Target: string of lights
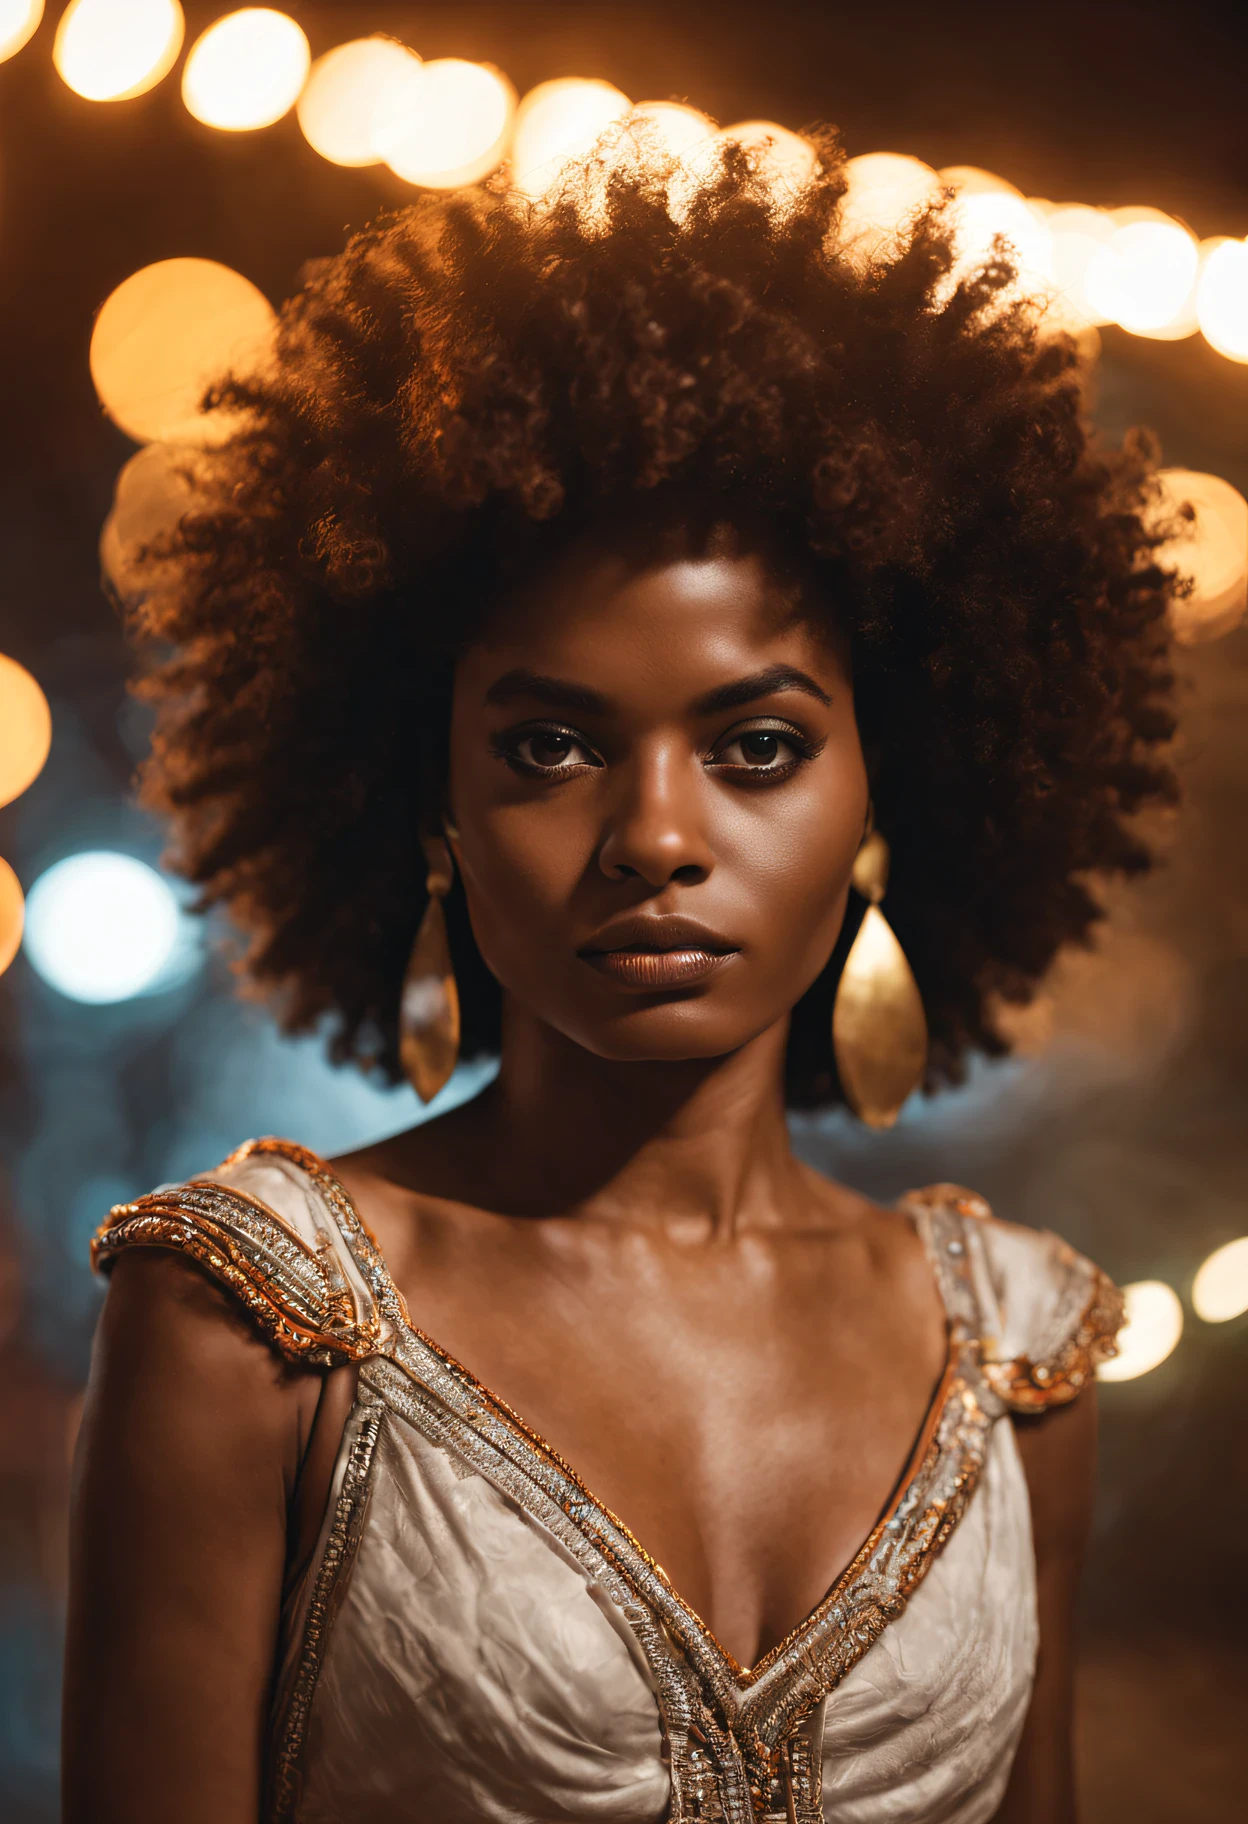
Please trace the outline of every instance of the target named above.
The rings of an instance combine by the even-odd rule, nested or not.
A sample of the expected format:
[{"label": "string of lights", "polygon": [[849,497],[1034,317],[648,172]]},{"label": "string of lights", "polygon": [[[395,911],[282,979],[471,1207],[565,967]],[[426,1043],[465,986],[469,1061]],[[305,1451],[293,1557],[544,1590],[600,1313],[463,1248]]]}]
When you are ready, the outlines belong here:
[{"label": "string of lights", "polygon": [[[751,121],[720,128],[694,106],[664,101],[635,103],[608,82],[568,78],[541,83],[520,100],[505,74],[491,65],[447,57],[424,62],[415,50],[383,34],[354,39],[312,60],[308,38],[296,21],[272,7],[245,7],[219,17],[189,46],[181,75],[181,98],[195,119],[225,132],[262,131],[294,111],[308,143],[325,159],[344,166],[384,165],[413,186],[446,189],[482,182],[507,165],[510,185],[537,200],[554,190],[566,160],[585,155],[611,127],[639,124],[670,154],[695,161],[716,138],[738,139],[767,155],[778,178],[798,182],[814,156],[808,142],[774,122]],[[864,258],[883,250],[903,222],[942,188],[954,190],[963,257],[973,262],[1000,233],[1009,238],[1029,292],[1048,299],[1051,320],[1079,332],[1114,323],[1134,335],[1171,341],[1199,333],[1226,359],[1248,363],[1248,241],[1219,235],[1198,239],[1184,223],[1150,206],[1107,208],[1024,197],[1006,178],[965,165],[936,171],[907,155],[876,151],[849,160],[844,226]],[[59,17],[52,50],[54,65],[71,90],[95,102],[123,101],[145,93],[171,74],[183,49],[185,22],[180,0],[72,0]],[[43,0],[0,0],[0,61],[21,52],[43,19]]]},{"label": "string of lights", "polygon": [[[325,160],[344,167],[383,167],[413,187],[448,190],[491,181],[538,207],[557,193],[570,160],[661,155],[672,163],[672,207],[726,140],[744,146],[781,205],[814,171],[815,146],[780,123],[753,118],[721,127],[694,105],[633,99],[606,81],[568,77],[542,82],[522,97],[499,68],[454,57],[423,60],[413,48],[378,33],[338,45],[316,58],[299,23],[272,7],[246,7],[221,16],[188,45],[180,0],[72,0],[60,14],[50,50],[57,73],[76,94],[101,105],[141,96],[180,70],[181,100],[196,121],[225,133],[261,132],[293,113],[308,144]],[[838,251],[863,265],[887,257],[914,214],[942,195],[949,198],[957,241],[953,284],[1005,238],[1019,267],[1018,292],[1037,301],[1039,325],[1074,334],[1088,363],[1096,359],[1104,326],[1163,342],[1199,335],[1225,360],[1248,364],[1248,240],[1196,236],[1187,224],[1149,205],[1112,208],[1026,196],[1005,178],[969,165],[935,169],[909,155],[880,150],[849,160]],[[126,552],[171,525],[182,510],[197,451],[231,432],[227,418],[200,409],[207,385],[221,371],[263,364],[277,318],[270,302],[244,275],[207,258],[161,259],[128,276],[102,304],[90,343],[91,376],[104,410],[140,448],[122,470],[100,550],[105,571],[123,587]],[[0,858],[0,974],[24,945],[33,968],[60,993],[90,1005],[163,990],[192,968],[179,901],[161,875],[131,856],[92,850],[62,859],[34,881],[26,901],[14,870]],[[1248,502],[1220,477],[1164,470],[1162,511],[1172,520],[1189,504],[1194,513],[1165,555],[1193,584],[1176,609],[1176,637],[1189,642],[1220,637],[1248,608]],[[45,764],[52,735],[50,707],[35,678],[0,654],[0,806],[27,790]],[[1161,1279],[1126,1286],[1127,1318],[1119,1356],[1099,1371],[1105,1380],[1134,1379],[1163,1363],[1182,1339],[1185,1304]],[[1248,1312],[1248,1235],[1215,1250],[1194,1275],[1190,1305],[1204,1323],[1222,1323]],[[44,0],[0,0],[0,62],[24,51],[44,20]]]}]

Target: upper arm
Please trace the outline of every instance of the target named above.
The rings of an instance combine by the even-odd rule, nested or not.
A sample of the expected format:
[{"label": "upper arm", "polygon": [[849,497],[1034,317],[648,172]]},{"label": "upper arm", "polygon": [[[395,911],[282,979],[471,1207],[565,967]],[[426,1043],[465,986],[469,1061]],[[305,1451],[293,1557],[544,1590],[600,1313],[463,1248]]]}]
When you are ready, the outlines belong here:
[{"label": "upper arm", "polygon": [[1094,1382],[1071,1403],[1036,1416],[1015,1419],[1016,1435],[1028,1485],[1036,1557],[1039,1648],[1036,1677],[1029,1711],[998,1820],[1000,1824],[1073,1824],[1076,1814],[1072,1741],[1075,1601],[1093,1507],[1096,1445],[1096,1404]]},{"label": "upper arm", "polygon": [[260,1812],[263,1739],[281,1603],[288,1501],[319,1389],[317,1375],[292,1372],[197,1268],[164,1250],[138,1248],[117,1260],[98,1332],[74,1473],[65,1705],[65,1824],[210,1824],[252,1824]]}]

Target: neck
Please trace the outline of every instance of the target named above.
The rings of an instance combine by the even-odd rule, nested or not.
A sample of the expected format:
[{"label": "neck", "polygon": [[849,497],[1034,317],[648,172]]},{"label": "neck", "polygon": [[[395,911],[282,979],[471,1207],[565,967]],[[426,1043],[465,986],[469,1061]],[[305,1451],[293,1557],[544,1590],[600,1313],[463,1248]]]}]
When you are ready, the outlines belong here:
[{"label": "neck", "polygon": [[784,1020],[735,1052],[720,1058],[675,1062],[623,1062],[596,1057],[511,1003],[505,1011],[501,1070],[497,1082],[481,1101],[496,1174],[506,1174],[506,1203],[517,1212],[575,1214],[641,1226],[692,1217],[726,1235],[748,1225],[774,1223],[792,1199],[790,1194],[799,1169],[790,1150],[783,1100],[783,1064],[788,1022]]}]

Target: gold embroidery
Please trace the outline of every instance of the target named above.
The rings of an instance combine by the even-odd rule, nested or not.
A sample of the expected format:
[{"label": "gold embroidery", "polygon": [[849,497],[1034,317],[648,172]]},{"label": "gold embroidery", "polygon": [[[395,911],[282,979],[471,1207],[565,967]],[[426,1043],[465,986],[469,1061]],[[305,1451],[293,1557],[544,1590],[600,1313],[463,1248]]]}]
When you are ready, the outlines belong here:
[{"label": "gold embroidery", "polygon": [[785,1776],[786,1824],[823,1824],[822,1793],[822,1754],[815,1752],[810,1741],[804,1734],[794,1734],[785,1743]]},{"label": "gold embroidery", "polygon": [[362,1532],[376,1447],[387,1409],[363,1382],[346,1430],[351,1434],[342,1483],[331,1527],[317,1572],[303,1627],[301,1649],[290,1695],[284,1706],[273,1760],[271,1817],[275,1820],[292,1816],[299,1797],[301,1756],[308,1720],[335,1609]]},{"label": "gold embroidery", "polygon": [[907,1207],[936,1212],[954,1212],[961,1216],[984,1222],[992,1220],[992,1208],[982,1196],[963,1186],[948,1182],[942,1182],[906,1192],[900,1201]]},{"label": "gold embroidery", "polygon": [[1122,1293],[1104,1273],[1093,1267],[1092,1290],[1072,1332],[1054,1353],[1036,1362],[1022,1356],[1004,1361],[984,1360],[984,1379],[1012,1410],[1022,1413],[1035,1413],[1070,1402],[1095,1375],[1097,1365],[1118,1355],[1116,1337],[1125,1317]]},{"label": "gold embroidery", "polygon": [[[1115,1339],[1124,1319],[1123,1297],[1109,1277],[1064,1244],[1054,1243],[1068,1279],[1048,1326],[1048,1350],[1042,1341],[1038,1357],[997,1358],[995,1340],[985,1335],[981,1370],[988,1387],[1012,1410],[1021,1414],[1036,1413],[1070,1402],[1095,1375],[1097,1365],[1119,1353]],[[964,1217],[982,1221],[991,1220],[991,1209],[982,1197],[956,1184],[939,1184],[906,1194],[904,1202],[920,1210],[952,1209]]]},{"label": "gold embroidery", "polygon": [[375,1310],[360,1319],[350,1290],[337,1265],[330,1236],[322,1234],[314,1250],[265,1205],[245,1193],[207,1180],[152,1194],[113,1209],[91,1241],[92,1268],[105,1273],[124,1247],[159,1246],[179,1250],[197,1261],[235,1294],[266,1336],[287,1358],[330,1367],[373,1353],[380,1336],[380,1320]]}]

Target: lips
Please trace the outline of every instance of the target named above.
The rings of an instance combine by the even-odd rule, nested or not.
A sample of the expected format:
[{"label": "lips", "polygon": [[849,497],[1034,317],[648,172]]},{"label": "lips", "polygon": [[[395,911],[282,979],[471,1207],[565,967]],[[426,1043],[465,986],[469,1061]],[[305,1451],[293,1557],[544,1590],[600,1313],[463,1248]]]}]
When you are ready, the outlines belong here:
[{"label": "lips", "polygon": [[690,985],[703,980],[727,965],[738,952],[738,948],[707,927],[684,917],[631,917],[613,922],[578,952],[581,960],[624,987],[645,993]]}]

